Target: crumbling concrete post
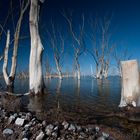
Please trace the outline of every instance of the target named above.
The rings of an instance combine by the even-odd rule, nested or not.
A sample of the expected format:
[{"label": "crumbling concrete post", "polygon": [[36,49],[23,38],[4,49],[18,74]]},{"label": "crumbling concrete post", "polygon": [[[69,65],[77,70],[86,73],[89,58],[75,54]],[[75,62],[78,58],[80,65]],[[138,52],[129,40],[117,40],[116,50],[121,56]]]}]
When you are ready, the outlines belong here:
[{"label": "crumbling concrete post", "polygon": [[137,100],[140,96],[140,92],[138,91],[140,91],[139,80],[139,69],[137,60],[130,60],[128,61],[121,61],[121,66],[122,82],[121,99],[119,107],[124,107],[131,104],[132,105],[135,107],[137,106]]}]

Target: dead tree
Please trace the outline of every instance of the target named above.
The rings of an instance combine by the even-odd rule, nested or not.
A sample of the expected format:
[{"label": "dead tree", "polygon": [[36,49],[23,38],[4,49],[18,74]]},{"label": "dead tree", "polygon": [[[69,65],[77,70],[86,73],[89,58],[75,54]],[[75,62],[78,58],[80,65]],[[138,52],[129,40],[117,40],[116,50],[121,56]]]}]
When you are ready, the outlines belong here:
[{"label": "dead tree", "polygon": [[30,9],[29,22],[30,28],[31,44],[30,58],[29,67],[29,88],[31,93],[37,94],[42,92],[44,87],[43,77],[42,70],[42,54],[44,49],[42,44],[39,32],[39,24],[38,26],[39,18],[39,12],[40,8],[39,1],[42,2],[44,2],[44,0],[30,0]]},{"label": "dead tree", "polygon": [[0,40],[4,31],[5,34],[6,35],[7,35],[5,30],[4,29],[4,28],[0,23],[0,30],[1,28],[0,35]]},{"label": "dead tree", "polygon": [[71,15],[68,17],[64,12],[63,15],[67,22],[69,27],[69,30],[71,34],[73,40],[73,44],[72,46],[74,50],[74,61],[75,67],[77,74],[77,78],[80,79],[80,74],[81,76],[80,72],[80,68],[79,57],[84,53],[85,49],[84,35],[85,19],[84,14],[82,14],[82,22],[83,23],[79,24],[79,32],[74,31],[72,16],[72,12]]},{"label": "dead tree", "polygon": [[49,37],[50,45],[53,51],[54,60],[55,60],[56,67],[58,74],[59,79],[62,79],[63,75],[62,77],[62,60],[64,53],[64,37],[62,35],[61,31],[57,28],[55,28],[55,26],[52,22],[51,25],[51,31],[53,32],[47,31],[47,33]]},{"label": "dead tree", "polygon": [[5,80],[7,86],[11,86],[12,84],[9,76],[8,75],[7,70],[8,58],[8,54],[10,43],[10,32],[8,29],[7,33],[7,37],[5,49],[4,54],[4,58],[3,71],[4,80]]},{"label": "dead tree", "polygon": [[[5,26],[6,26],[9,19],[13,11],[14,10],[12,10],[9,8],[6,18],[5,18],[3,23],[0,24],[0,41],[2,38],[3,33],[5,36],[7,36],[7,34],[5,30]],[[0,61],[3,60],[4,56],[4,50],[0,57]],[[12,4],[12,0],[11,0],[11,2]],[[10,5],[11,5],[11,4],[10,3]]]},{"label": "dead tree", "polygon": [[[26,0],[22,1],[22,2],[20,10],[20,14],[16,25],[14,36],[14,38],[11,42],[10,39],[10,31],[7,32],[7,37],[6,46],[4,54],[4,58],[3,71],[4,79],[6,83],[7,87],[13,87],[14,83],[15,76],[17,64],[17,55],[19,40],[20,33],[22,21],[24,14],[27,9],[29,4],[29,0],[27,1]],[[7,69],[8,58],[8,54],[9,46],[13,41],[14,43],[13,50],[12,63],[11,67],[10,74],[8,74]]]},{"label": "dead tree", "polygon": [[125,61],[130,59],[132,55],[130,55],[130,54],[127,47],[123,46],[121,47],[116,47],[114,51],[113,52],[113,56],[115,60],[116,64],[116,66],[118,70],[120,77],[122,75],[121,72],[121,63],[119,62],[124,61]]},{"label": "dead tree", "polygon": [[[5,27],[13,11],[9,8],[8,11],[6,18],[5,18],[3,23],[0,24],[0,41],[4,32],[5,35],[7,35],[7,34],[5,30]],[[12,2],[12,0],[11,1],[10,6]]]},{"label": "dead tree", "polygon": [[93,45],[92,50],[90,50],[88,49],[89,54],[90,53],[94,60],[96,67],[96,72],[94,77],[98,79],[107,78],[108,76],[108,71],[110,66],[110,62],[111,54],[115,46],[114,44],[110,42],[111,35],[109,31],[110,26],[111,22],[111,20],[106,18],[104,18],[103,21],[97,19],[95,20],[91,19],[90,23],[91,29],[90,38],[92,42]]}]

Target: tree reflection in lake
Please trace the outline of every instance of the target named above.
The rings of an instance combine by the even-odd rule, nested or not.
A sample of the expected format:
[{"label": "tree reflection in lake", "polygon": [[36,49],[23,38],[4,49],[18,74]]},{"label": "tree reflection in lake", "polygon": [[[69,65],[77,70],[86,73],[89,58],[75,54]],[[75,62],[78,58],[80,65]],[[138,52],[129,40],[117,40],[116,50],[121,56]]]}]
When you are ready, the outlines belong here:
[{"label": "tree reflection in lake", "polygon": [[[30,111],[36,114],[37,118],[41,119],[46,120],[51,123],[57,122],[61,122],[65,120],[76,123],[81,124],[94,124],[98,123],[105,124],[110,126],[115,124],[119,128],[130,128],[136,128],[133,122],[124,123],[124,118],[114,116],[113,112],[117,112],[120,99],[121,86],[120,82],[120,78],[116,77],[111,77],[107,80],[97,80],[93,78],[89,77],[83,77],[80,81],[76,79],[70,78],[64,78],[63,80],[55,79],[48,80],[48,78],[45,82],[48,91],[40,96],[24,96],[20,97],[10,96],[0,96],[0,103],[5,108],[9,110],[18,112],[23,111]],[[19,79],[18,88],[15,87],[16,94],[21,93],[29,90],[25,85],[29,82],[26,79],[24,85]],[[113,117],[106,117],[111,114]],[[137,103],[140,103],[140,97],[139,99]],[[138,114],[137,117],[136,119],[139,119]],[[133,120],[136,118],[132,118]]]},{"label": "tree reflection in lake", "polygon": [[[109,113],[110,112],[117,109],[119,104],[120,98],[120,82],[119,78],[115,77],[111,77],[107,80],[97,80],[92,77],[83,77],[79,80],[72,78],[65,78],[62,80],[56,79],[58,78],[47,79],[46,78],[45,83],[47,91],[44,95],[35,97],[22,97],[22,98],[19,102],[19,107],[22,106],[22,110],[24,108],[34,112],[43,118],[44,117],[50,118],[52,119],[65,118],[75,120],[86,120],[91,117],[91,118],[95,116],[97,112],[103,112],[103,114],[106,109]],[[28,79],[27,80],[23,80],[19,79],[15,84],[15,90],[16,94],[20,93],[24,93],[28,91]]]}]

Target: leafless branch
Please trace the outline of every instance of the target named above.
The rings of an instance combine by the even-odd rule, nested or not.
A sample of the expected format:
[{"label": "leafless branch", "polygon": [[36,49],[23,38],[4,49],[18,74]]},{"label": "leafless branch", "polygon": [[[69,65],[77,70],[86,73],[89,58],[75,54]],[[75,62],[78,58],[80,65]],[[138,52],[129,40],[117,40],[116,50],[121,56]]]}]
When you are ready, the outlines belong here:
[{"label": "leafless branch", "polygon": [[59,30],[55,24],[54,26],[54,24],[51,19],[51,29],[49,30],[47,29],[48,40],[53,51],[54,59],[56,64],[56,68],[58,72],[59,78],[62,78],[62,74],[61,70],[62,66],[62,60],[64,52],[64,37],[63,37],[61,32],[59,27]]},{"label": "leafless branch", "polygon": [[1,33],[4,32],[5,35],[7,36],[6,32],[1,24],[0,25],[1,30],[2,28]]},{"label": "leafless branch", "polygon": [[[105,72],[106,75],[108,75],[108,71],[110,64],[110,57],[112,52],[115,47],[115,45],[111,45],[111,39],[112,33],[111,35],[109,31],[110,29],[111,23],[111,19],[104,17],[103,20],[95,19],[94,21],[91,17],[91,19],[89,23],[92,31],[92,34],[90,31],[90,39],[93,43],[93,45],[92,50],[89,50],[89,51],[93,58],[96,64],[96,77],[102,78],[102,76]],[[106,77],[105,75],[104,77]]]}]

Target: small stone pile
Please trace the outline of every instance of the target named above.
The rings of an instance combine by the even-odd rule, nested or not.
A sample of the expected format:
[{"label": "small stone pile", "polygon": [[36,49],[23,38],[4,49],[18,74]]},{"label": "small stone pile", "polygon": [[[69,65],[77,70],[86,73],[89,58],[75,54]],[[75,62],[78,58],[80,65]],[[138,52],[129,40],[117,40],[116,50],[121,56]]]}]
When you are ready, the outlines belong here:
[{"label": "small stone pile", "polygon": [[53,123],[54,124],[49,123],[45,120],[42,121],[37,119],[32,113],[28,112],[29,113],[22,112],[18,113],[8,112],[7,113],[5,109],[0,108],[0,124],[4,124],[3,128],[1,125],[1,133],[3,139],[14,140],[12,139],[27,140],[115,140],[110,135],[100,130],[101,129],[97,126],[92,126],[85,127],[87,126],[82,126],[72,123],[70,123],[66,121],[60,122],[62,123],[57,122]]}]

